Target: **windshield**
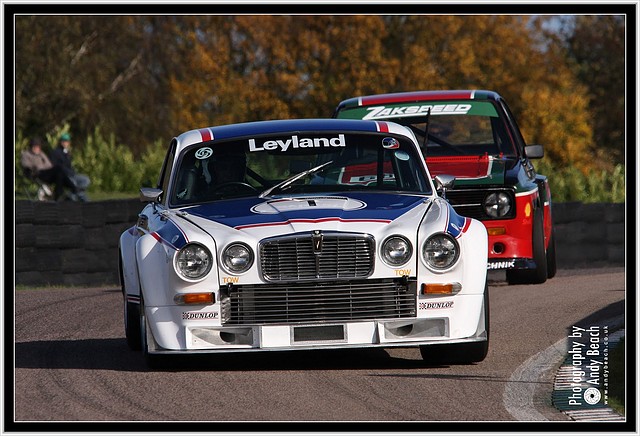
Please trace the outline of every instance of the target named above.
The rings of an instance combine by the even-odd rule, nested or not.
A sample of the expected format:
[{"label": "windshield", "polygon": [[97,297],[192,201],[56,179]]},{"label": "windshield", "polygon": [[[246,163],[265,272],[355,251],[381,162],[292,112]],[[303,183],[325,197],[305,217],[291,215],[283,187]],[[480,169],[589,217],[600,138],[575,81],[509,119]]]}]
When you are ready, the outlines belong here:
[{"label": "windshield", "polygon": [[469,156],[494,155],[515,155],[516,151],[504,120],[500,118],[492,103],[475,101],[436,102],[389,104],[382,106],[360,107],[342,110],[336,118],[381,120],[393,121],[408,127],[413,131],[420,145],[423,146],[427,112],[429,121],[427,146],[423,153],[428,157],[465,155]]},{"label": "windshield", "polygon": [[414,143],[407,138],[386,133],[377,134],[365,133],[310,133],[300,132],[295,134],[264,136],[214,143],[203,143],[185,150],[178,159],[178,165],[172,191],[169,196],[171,205],[184,205],[233,198],[287,196],[308,194],[379,190],[431,194],[431,186]]}]

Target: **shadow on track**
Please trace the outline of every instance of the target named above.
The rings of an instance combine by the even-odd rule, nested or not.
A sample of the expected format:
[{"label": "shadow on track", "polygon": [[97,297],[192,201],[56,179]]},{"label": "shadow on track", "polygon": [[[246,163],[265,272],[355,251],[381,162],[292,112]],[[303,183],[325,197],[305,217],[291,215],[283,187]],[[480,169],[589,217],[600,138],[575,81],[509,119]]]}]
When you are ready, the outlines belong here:
[{"label": "shadow on track", "polygon": [[[420,358],[416,349],[416,359],[393,357],[383,348],[364,348],[361,349],[276,351],[212,354],[196,354],[188,356],[168,356],[166,368],[162,371],[266,371],[309,370],[389,369],[441,368],[444,366],[427,366]],[[123,337],[107,339],[60,340],[23,342],[15,344],[15,368],[91,369],[104,370],[144,372],[153,370],[148,368],[141,353],[129,350]]]}]

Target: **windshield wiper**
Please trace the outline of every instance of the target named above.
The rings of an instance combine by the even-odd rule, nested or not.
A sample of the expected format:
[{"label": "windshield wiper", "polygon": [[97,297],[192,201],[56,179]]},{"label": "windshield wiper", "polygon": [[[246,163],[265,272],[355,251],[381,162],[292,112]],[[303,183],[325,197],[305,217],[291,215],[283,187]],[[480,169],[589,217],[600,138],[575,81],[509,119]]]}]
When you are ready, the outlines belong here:
[{"label": "windshield wiper", "polygon": [[319,171],[333,162],[333,160],[331,160],[315,167],[297,174],[271,187],[264,191],[259,195],[259,198],[263,198],[269,195],[273,191],[277,189],[282,190],[286,189],[289,186],[296,181],[304,177]]}]

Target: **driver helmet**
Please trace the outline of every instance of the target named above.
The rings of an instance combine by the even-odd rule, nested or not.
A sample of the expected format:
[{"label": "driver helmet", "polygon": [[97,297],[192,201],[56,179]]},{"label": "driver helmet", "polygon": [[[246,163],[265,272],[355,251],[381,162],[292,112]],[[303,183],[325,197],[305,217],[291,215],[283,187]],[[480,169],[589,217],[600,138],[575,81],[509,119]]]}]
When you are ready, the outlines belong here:
[{"label": "driver helmet", "polygon": [[236,154],[225,153],[218,155],[213,155],[209,163],[208,168],[211,173],[212,179],[215,185],[233,182],[244,182],[246,170],[246,157],[244,153]]}]

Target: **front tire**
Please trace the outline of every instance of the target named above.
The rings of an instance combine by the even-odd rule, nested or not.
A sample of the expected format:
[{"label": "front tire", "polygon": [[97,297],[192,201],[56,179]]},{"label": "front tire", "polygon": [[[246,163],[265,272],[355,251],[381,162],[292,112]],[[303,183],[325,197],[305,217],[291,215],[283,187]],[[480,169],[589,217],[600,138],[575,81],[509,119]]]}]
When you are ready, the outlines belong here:
[{"label": "front tire", "polygon": [[153,354],[149,352],[149,347],[151,343],[156,344],[147,321],[144,306],[144,301],[142,293],[140,297],[139,314],[139,320],[140,328],[138,333],[140,339],[142,352],[146,363],[149,368],[156,369],[166,368],[168,364],[167,356]]},{"label": "front tire", "polygon": [[489,301],[488,284],[485,284],[485,288],[483,302],[483,310],[484,326],[486,334],[486,340],[475,342],[455,344],[444,344],[426,345],[420,346],[420,352],[424,362],[428,364],[444,365],[459,364],[469,364],[481,362],[485,359],[488,353],[490,332],[490,318]]},{"label": "front tire", "polygon": [[124,300],[124,311],[125,331],[127,343],[131,350],[138,351],[142,349],[141,337],[140,314],[140,305],[128,301],[125,293]]},{"label": "front tire", "polygon": [[536,269],[526,270],[507,270],[506,274],[507,280],[509,284],[539,284],[544,283],[547,279],[548,274],[547,263],[547,253],[545,249],[544,236],[544,224],[542,211],[538,210],[534,216],[534,220],[532,236],[532,245],[533,257],[536,265]]},{"label": "front tire", "polygon": [[119,260],[119,268],[121,287],[123,298],[123,307],[124,311],[123,314],[126,340],[130,350],[137,351],[141,350],[140,319],[139,309],[140,311],[140,305],[136,303],[128,301],[127,292],[124,279],[122,263],[121,257]]}]

